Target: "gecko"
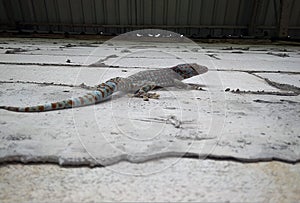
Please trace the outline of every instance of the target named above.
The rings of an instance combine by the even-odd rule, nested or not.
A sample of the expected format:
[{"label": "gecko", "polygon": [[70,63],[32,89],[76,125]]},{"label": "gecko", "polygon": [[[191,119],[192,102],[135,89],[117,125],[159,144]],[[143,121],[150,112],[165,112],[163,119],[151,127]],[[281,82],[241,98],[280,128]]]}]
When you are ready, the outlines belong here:
[{"label": "gecko", "polygon": [[6,106],[0,106],[0,109],[4,109],[9,111],[20,112],[40,112],[56,110],[79,107],[96,104],[101,102],[110,98],[112,94],[118,91],[125,93],[133,92],[133,97],[150,97],[157,98],[157,95],[148,93],[152,90],[157,87],[174,87],[188,89],[194,89],[198,85],[193,86],[193,85],[182,82],[182,80],[205,73],[209,70],[206,66],[199,65],[195,63],[189,64],[180,64],[172,67],[153,70],[147,70],[136,73],[125,78],[119,77],[113,78],[99,85],[95,86],[95,90],[82,96],[77,97],[68,99],[62,101],[50,103],[34,106],[20,107]]}]

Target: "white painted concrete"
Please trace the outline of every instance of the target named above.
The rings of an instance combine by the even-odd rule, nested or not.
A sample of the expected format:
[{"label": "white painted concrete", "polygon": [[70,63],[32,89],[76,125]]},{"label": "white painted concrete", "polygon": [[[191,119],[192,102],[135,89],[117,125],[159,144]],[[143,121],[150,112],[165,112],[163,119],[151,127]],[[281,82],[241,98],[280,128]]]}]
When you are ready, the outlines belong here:
[{"label": "white painted concrete", "polygon": [[[289,84],[299,87],[299,49],[295,47],[266,45],[262,46],[219,44],[190,44],[117,42],[111,41],[101,44],[93,41],[52,40],[40,39],[0,39],[0,105],[25,106],[57,101],[84,94],[87,90],[75,87],[42,85],[43,82],[70,85],[78,85],[82,83],[93,86],[116,76],[125,76],[150,68],[161,68],[187,62],[194,62],[208,66],[210,72],[184,81],[204,85],[205,91],[189,91],[170,88],[156,91],[162,96],[157,100],[145,101],[123,95],[116,95],[109,101],[93,106],[50,112],[29,114],[0,111],[0,161],[39,162],[53,162],[62,165],[110,165],[104,168],[61,168],[49,165],[36,166],[8,165],[0,168],[2,187],[0,199],[4,201],[18,201],[22,197],[29,201],[42,201],[53,191],[49,201],[123,201],[190,201],[270,201],[284,202],[297,201],[299,197],[299,164],[293,165],[288,163],[298,162],[300,157],[299,96],[280,96],[275,93],[292,93],[269,85],[263,78],[267,78],[279,84]],[[195,156],[224,159],[223,161],[188,159],[180,157],[186,153]],[[281,162],[241,164],[230,161],[232,159],[254,162],[274,159]],[[155,172],[158,174],[148,176],[144,179],[133,176],[120,176],[119,173],[138,174],[146,174]],[[113,65],[113,68],[87,66],[100,60],[102,65]],[[28,51],[5,55],[5,51],[20,48]],[[268,54],[269,52],[287,53],[290,57],[281,57]],[[231,90],[240,90],[240,94],[224,91],[227,87]],[[125,162],[117,163],[123,160],[136,163],[153,160],[145,163],[135,164]],[[47,186],[49,182],[57,187],[53,190]],[[176,128],[173,122],[179,122],[180,127]],[[218,59],[210,57],[206,54],[214,54]],[[271,73],[269,72],[285,71],[290,73]],[[30,177],[32,183],[26,181],[24,177]],[[37,82],[41,85],[20,82]],[[18,190],[7,185],[17,185]],[[79,67],[65,65],[84,65]],[[105,178],[98,181],[99,176]]]}]

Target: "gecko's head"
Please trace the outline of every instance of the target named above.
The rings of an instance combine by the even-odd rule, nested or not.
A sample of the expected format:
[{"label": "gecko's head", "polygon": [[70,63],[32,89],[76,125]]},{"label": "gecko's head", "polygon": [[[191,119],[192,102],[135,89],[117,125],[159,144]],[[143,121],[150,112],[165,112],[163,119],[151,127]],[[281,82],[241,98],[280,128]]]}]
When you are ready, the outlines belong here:
[{"label": "gecko's head", "polygon": [[180,64],[171,68],[171,69],[177,73],[185,79],[188,78],[201,74],[206,73],[208,70],[208,68],[204,66],[199,65],[195,63],[192,63],[188,64]]}]

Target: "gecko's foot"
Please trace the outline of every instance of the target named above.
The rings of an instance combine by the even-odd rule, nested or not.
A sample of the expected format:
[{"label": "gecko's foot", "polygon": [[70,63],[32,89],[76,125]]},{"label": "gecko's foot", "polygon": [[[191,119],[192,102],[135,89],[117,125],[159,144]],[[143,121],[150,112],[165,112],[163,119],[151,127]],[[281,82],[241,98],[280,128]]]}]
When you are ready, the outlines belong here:
[{"label": "gecko's foot", "polygon": [[159,99],[160,95],[156,93],[148,93],[150,92],[146,93],[139,93],[141,92],[134,94],[130,94],[127,96],[139,98],[143,98],[144,101],[149,101],[149,99]]},{"label": "gecko's foot", "polygon": [[204,86],[203,85],[195,84],[188,84],[191,89],[196,90],[205,91],[207,90],[203,89]]},{"label": "gecko's foot", "polygon": [[145,93],[143,96],[142,94],[144,101],[146,97],[147,98],[150,99],[148,98],[153,99],[159,99],[160,95],[156,93]]},{"label": "gecko's foot", "polygon": [[97,88],[97,86],[93,87],[87,85],[83,83],[81,83],[78,87],[89,90],[96,90]]}]

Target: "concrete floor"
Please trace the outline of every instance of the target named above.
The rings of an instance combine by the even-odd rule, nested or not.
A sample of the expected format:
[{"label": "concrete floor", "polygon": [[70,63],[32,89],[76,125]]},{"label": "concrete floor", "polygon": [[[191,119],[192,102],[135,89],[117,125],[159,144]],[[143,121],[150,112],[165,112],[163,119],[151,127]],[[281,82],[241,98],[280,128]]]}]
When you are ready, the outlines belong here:
[{"label": "concrete floor", "polygon": [[[0,110],[0,136],[3,141],[0,145],[0,160],[3,164],[0,169],[0,202],[28,201],[32,202],[71,201],[89,202],[110,201],[256,201],[291,202],[300,200],[300,140],[299,113],[300,96],[299,47],[279,45],[198,44],[162,43],[148,43],[111,40],[102,44],[95,41],[1,38],[0,43],[0,105],[31,105],[64,99],[74,95],[85,93],[85,89],[78,87],[82,83],[92,86],[116,76],[125,76],[150,68],[163,68],[185,62],[196,62],[209,68],[209,73],[187,80],[186,82],[203,84],[206,91],[196,91],[158,90],[161,99],[148,102],[118,96],[109,102],[88,107],[37,114],[22,114]],[[174,127],[168,116],[174,116],[181,125],[179,129]],[[89,168],[90,165],[106,165],[106,167]],[[189,157],[181,157],[188,152]],[[35,164],[20,164],[34,162]]]}]

